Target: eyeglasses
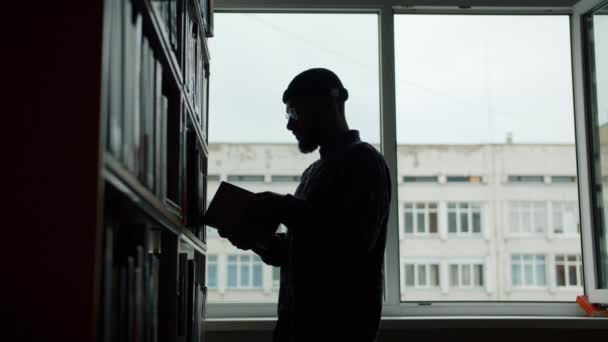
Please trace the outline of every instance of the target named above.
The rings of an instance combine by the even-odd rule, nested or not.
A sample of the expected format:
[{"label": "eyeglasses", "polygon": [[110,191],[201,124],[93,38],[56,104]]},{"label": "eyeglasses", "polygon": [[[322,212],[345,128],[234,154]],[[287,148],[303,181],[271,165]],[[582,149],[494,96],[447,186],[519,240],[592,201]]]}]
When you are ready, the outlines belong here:
[{"label": "eyeglasses", "polygon": [[296,108],[291,108],[287,109],[285,116],[287,120],[291,120],[290,119],[294,120],[298,120],[299,118],[299,117],[295,109]]}]

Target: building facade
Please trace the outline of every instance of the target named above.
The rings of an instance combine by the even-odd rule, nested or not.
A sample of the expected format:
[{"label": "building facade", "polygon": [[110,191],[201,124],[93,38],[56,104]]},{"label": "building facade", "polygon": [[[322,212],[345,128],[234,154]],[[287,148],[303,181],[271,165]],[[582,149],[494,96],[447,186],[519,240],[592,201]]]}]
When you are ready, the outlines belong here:
[{"label": "building facade", "polygon": [[[401,264],[400,273],[401,296],[403,301],[572,301],[583,292],[575,146],[567,144],[484,144],[480,145],[401,145],[397,146],[398,166],[398,208]],[[210,144],[208,199],[212,198],[220,181],[227,181],[252,191],[271,191],[279,193],[294,193],[304,169],[318,158],[318,153],[302,155],[295,144],[226,144]],[[212,229],[208,229],[208,275],[209,301],[224,302],[275,302],[277,298],[279,284],[278,269],[264,264],[254,253],[239,250],[223,239]]]}]

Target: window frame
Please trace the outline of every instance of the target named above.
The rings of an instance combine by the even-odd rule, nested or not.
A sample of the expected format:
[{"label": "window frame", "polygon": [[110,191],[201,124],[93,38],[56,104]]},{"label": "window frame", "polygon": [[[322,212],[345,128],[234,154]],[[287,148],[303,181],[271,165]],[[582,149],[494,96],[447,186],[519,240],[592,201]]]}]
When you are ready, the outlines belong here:
[{"label": "window frame", "polygon": [[[593,256],[592,225],[590,203],[588,156],[589,146],[585,113],[585,83],[583,65],[583,40],[581,28],[581,17],[604,0],[583,0],[571,7],[501,7],[499,0],[495,6],[466,8],[439,6],[426,6],[424,1],[416,0],[405,8],[396,0],[295,1],[277,6],[273,0],[225,0],[216,5],[216,12],[281,13],[372,13],[378,15],[380,94],[380,148],[389,166],[393,189],[388,226],[385,265],[385,298],[383,309],[383,317],[434,317],[438,316],[455,317],[512,317],[516,316],[563,317],[583,317],[584,315],[575,302],[437,302],[429,303],[401,302],[400,289],[401,268],[399,251],[400,233],[399,216],[402,212],[397,197],[397,187],[401,180],[397,175],[395,73],[394,40],[394,19],[397,14],[470,14],[521,15],[533,14],[540,15],[568,15],[570,20],[575,126],[575,136],[577,156],[577,179],[579,191],[579,205],[585,292],[591,296],[608,298],[608,291],[595,289],[589,285],[595,283],[588,260]],[[249,318],[276,317],[276,303],[210,303],[208,313],[209,318]],[[545,256],[545,268],[550,266]],[[547,283],[553,280],[546,277]],[[484,273],[484,282],[488,281]]]}]

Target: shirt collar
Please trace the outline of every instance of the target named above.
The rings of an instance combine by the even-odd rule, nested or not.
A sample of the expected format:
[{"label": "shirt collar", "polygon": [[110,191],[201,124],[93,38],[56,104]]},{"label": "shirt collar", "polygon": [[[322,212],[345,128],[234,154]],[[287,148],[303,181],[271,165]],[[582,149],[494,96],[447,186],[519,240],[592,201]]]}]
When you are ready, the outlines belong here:
[{"label": "shirt collar", "polygon": [[361,141],[360,138],[359,131],[355,130],[347,130],[349,131],[342,132],[335,137],[332,142],[325,145],[320,148],[320,153],[321,159],[327,159],[334,155],[343,151],[350,146]]}]

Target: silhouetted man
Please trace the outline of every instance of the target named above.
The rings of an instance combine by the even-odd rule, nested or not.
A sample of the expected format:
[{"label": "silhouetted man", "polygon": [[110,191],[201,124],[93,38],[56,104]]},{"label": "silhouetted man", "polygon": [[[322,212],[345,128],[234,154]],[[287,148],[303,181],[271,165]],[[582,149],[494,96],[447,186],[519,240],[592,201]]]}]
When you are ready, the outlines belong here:
[{"label": "silhouetted man", "polygon": [[[348,93],[337,76],[329,70],[317,68],[304,71],[293,79],[283,95],[288,121],[287,128],[295,135],[301,152],[310,153],[320,147],[320,158],[305,170],[294,196],[266,192],[255,194],[250,217],[251,226],[241,229],[252,233],[247,236],[226,236],[226,232],[220,230],[220,235],[229,238],[234,245],[242,249],[253,249],[267,264],[281,267],[281,276],[277,324],[274,335],[275,342],[292,341],[375,341],[381,315],[383,296],[383,269],[387,222],[390,199],[390,181],[388,168],[382,155],[371,145],[360,140],[358,131],[349,129],[345,117],[344,103],[348,98]],[[287,227],[287,233],[276,233],[279,221]]]}]

